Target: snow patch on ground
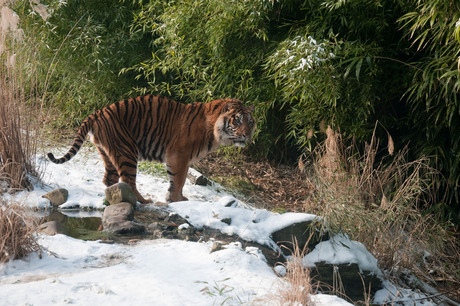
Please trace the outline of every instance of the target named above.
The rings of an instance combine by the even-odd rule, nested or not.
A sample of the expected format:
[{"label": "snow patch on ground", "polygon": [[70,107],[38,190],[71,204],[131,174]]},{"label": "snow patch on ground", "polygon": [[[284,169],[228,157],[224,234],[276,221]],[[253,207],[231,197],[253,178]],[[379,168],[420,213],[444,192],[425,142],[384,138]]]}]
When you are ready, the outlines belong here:
[{"label": "snow patch on ground", "polygon": [[[98,241],[82,241],[64,235],[48,236],[38,235],[39,244],[44,248],[41,260],[37,254],[31,254],[23,260],[14,260],[0,266],[0,305],[16,305],[31,304],[35,305],[66,304],[87,305],[91,304],[136,305],[148,304],[161,305],[212,305],[225,303],[230,305],[254,303],[269,304],[277,287],[284,282],[266,262],[264,257],[256,247],[243,249],[240,242],[232,243],[221,251],[210,253],[212,242],[191,242],[176,240],[145,240],[133,245],[105,244]],[[314,215],[295,213],[278,214],[261,209],[255,209],[224,192],[217,186],[194,186],[187,179],[183,193],[191,200],[168,205],[171,212],[180,214],[197,228],[205,226],[216,228],[227,234],[237,235],[244,239],[274,246],[269,234],[291,224],[314,219]],[[75,211],[63,211],[66,215],[79,217],[102,214],[105,187],[102,183],[104,164],[92,146],[86,145],[70,162],[59,165],[48,162],[44,155],[37,156],[37,162],[44,171],[42,183],[34,181],[34,191],[16,193],[7,200],[21,203],[29,207],[43,209],[51,207],[49,201],[40,196],[61,186],[69,191],[69,200],[59,208],[79,208]],[[308,265],[321,261],[333,263],[356,262],[362,268],[381,274],[375,259],[360,243],[338,235],[330,241],[320,243],[303,261]],[[138,190],[146,197],[155,201],[164,201],[169,183],[163,178],[140,173],[137,177]],[[316,305],[352,305],[337,297],[319,294],[312,297]],[[379,303],[390,301],[389,297],[396,296],[395,288],[387,284],[387,289],[379,291],[375,301]],[[56,156],[65,154],[66,149],[52,149]],[[230,220],[230,224],[224,223],[222,219]]]}]

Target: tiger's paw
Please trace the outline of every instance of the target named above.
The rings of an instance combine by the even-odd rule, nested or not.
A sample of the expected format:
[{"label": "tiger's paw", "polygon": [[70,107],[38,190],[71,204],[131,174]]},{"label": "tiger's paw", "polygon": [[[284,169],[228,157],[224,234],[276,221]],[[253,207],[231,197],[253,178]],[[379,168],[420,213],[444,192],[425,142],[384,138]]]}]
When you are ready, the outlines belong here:
[{"label": "tiger's paw", "polygon": [[137,200],[142,204],[148,204],[153,203],[152,199],[150,198],[147,199],[141,198]]}]

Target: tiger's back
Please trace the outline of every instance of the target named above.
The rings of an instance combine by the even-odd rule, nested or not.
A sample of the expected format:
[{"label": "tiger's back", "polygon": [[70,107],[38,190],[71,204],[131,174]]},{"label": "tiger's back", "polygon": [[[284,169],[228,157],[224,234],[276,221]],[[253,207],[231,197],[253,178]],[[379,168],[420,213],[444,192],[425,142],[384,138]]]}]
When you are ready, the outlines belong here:
[{"label": "tiger's back", "polygon": [[132,186],[140,203],[150,202],[142,197],[138,191],[135,184],[138,160],[165,162],[170,183],[167,198],[167,202],[187,199],[182,194],[182,189],[188,169],[191,163],[199,159],[220,145],[235,145],[242,146],[251,140],[255,127],[255,123],[252,113],[253,109],[245,106],[237,100],[229,99],[216,100],[208,103],[199,103],[185,104],[160,96],[147,95],[114,103],[94,113],[83,122],[78,132],[73,145],[69,151],[64,157],[56,160],[51,153],[47,154],[52,162],[59,163],[65,162],[77,153],[88,133],[104,161],[106,170],[103,181],[107,186],[117,183],[120,178]]}]

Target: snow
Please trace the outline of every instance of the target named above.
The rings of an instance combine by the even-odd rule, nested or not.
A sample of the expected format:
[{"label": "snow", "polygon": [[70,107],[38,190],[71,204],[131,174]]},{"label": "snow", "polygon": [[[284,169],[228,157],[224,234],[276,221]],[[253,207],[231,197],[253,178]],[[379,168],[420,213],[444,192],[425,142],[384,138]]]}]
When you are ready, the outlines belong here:
[{"label": "snow", "polygon": [[323,261],[333,264],[357,263],[362,273],[363,270],[369,271],[382,278],[383,274],[378,268],[378,264],[376,259],[365,247],[361,242],[353,241],[342,235],[333,236],[329,241],[320,242],[313,251],[312,251],[303,258],[304,266],[313,267],[315,263]]},{"label": "snow", "polygon": [[[270,267],[259,249],[254,247],[243,248],[240,242],[231,243],[218,252],[210,252],[213,241],[194,242],[175,240],[145,240],[129,244],[107,244],[100,241],[83,241],[63,235],[47,236],[37,234],[38,240],[44,251],[41,259],[36,252],[21,260],[14,260],[0,266],[0,305],[33,305],[66,304],[87,305],[92,304],[141,305],[145,304],[158,305],[273,304],[273,294],[286,281],[278,276],[286,272],[282,266]],[[183,193],[191,200],[169,204],[168,210],[184,217],[196,228],[206,226],[218,229],[225,233],[237,235],[241,238],[276,247],[270,237],[271,233],[291,224],[314,219],[314,215],[295,213],[276,214],[263,209],[255,209],[227,193],[219,186],[194,186],[187,180]],[[33,191],[19,193],[7,200],[20,202],[25,206],[42,209],[51,207],[48,201],[40,196],[58,187],[69,189],[69,201],[60,207],[65,214],[78,217],[101,215],[105,187],[102,183],[104,167],[98,155],[90,145],[85,145],[71,161],[61,165],[52,164],[41,155],[36,158],[44,173],[41,183],[35,180]],[[322,260],[333,263],[356,262],[363,269],[369,270],[381,275],[374,257],[359,243],[342,236],[336,236],[330,241],[320,243],[304,260],[306,266]],[[169,186],[166,179],[140,173],[137,178],[139,192],[155,201],[163,201]],[[337,297],[317,293],[311,297],[316,305],[352,305]],[[377,293],[376,302],[381,303],[393,300],[397,289],[387,284],[387,289]],[[54,150],[55,156],[65,153],[66,149]],[[230,219],[225,224],[221,219]]]},{"label": "snow", "polygon": [[[273,214],[265,210],[255,209],[249,210],[246,208],[236,207],[225,207],[225,203],[238,203],[237,199],[230,196],[225,196],[216,202],[202,202],[196,201],[178,202],[170,204],[169,207],[176,212],[187,219],[191,224],[197,228],[201,228],[204,226],[215,228],[228,235],[237,235],[245,240],[252,241],[270,246],[277,247],[270,238],[270,234],[291,224],[309,220],[313,220],[316,216],[314,215],[298,213]],[[231,223],[228,225],[220,220],[231,218]]]}]

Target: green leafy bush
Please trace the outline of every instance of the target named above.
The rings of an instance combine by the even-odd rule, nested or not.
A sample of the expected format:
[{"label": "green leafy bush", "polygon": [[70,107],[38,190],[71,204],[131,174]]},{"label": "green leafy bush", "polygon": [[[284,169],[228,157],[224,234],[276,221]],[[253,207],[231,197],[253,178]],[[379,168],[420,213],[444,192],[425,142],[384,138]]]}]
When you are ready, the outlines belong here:
[{"label": "green leafy bush", "polygon": [[[433,165],[443,173],[447,180],[447,189],[444,200],[440,204],[460,202],[460,139],[459,135],[460,129],[460,3],[453,1],[436,1],[413,1],[417,4],[414,9],[400,18],[399,22],[407,32],[408,38],[413,44],[414,57],[412,79],[407,91],[407,96],[412,112],[408,117],[408,131],[403,138],[413,140],[417,155],[423,155],[432,156]],[[452,211],[447,207],[439,207],[438,211]],[[446,185],[440,184],[438,188],[445,189]]]},{"label": "green leafy bush", "polygon": [[[431,165],[442,172],[446,180],[439,180],[437,206],[433,209],[444,212],[447,218],[458,215],[460,171],[459,104],[460,8],[457,2],[450,0],[421,1],[383,0],[301,0],[271,1],[251,0],[241,1],[193,0],[83,1],[65,3],[54,0],[46,0],[49,17],[39,16],[31,2],[15,1],[15,8],[21,19],[29,52],[33,53],[39,65],[36,74],[37,86],[45,95],[44,103],[58,107],[58,125],[77,125],[89,113],[116,100],[140,93],[162,94],[185,102],[204,101],[225,97],[235,97],[255,106],[258,119],[258,135],[250,152],[293,164],[300,155],[312,150],[324,137],[320,131],[328,125],[340,130],[345,141],[357,140],[363,150],[365,141],[371,137],[376,121],[385,126],[395,143],[396,150],[409,145],[409,157],[414,160],[430,155]],[[379,131],[379,139],[387,137],[386,132]]]},{"label": "green leafy bush", "polygon": [[34,74],[25,71],[25,77],[36,79],[36,84],[45,104],[55,107],[53,122],[58,126],[76,126],[85,117],[95,110],[125,97],[126,93],[137,84],[130,75],[119,76],[120,69],[135,64],[148,53],[148,42],[142,34],[128,31],[136,5],[115,0],[97,1],[73,1],[65,2],[52,0],[39,10],[36,5],[28,1],[16,1],[14,7],[20,18],[20,27],[24,30],[25,38],[23,47],[17,50],[19,59],[34,57],[36,66]]}]

